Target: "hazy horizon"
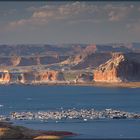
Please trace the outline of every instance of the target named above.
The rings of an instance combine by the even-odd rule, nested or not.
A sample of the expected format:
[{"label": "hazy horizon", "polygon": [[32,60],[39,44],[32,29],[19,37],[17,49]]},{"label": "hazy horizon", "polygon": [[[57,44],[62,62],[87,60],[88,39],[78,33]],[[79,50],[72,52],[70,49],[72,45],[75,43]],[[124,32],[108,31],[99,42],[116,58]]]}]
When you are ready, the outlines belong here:
[{"label": "hazy horizon", "polygon": [[93,44],[98,45],[104,45],[117,44],[125,44],[138,43],[139,45],[140,41],[138,42],[139,41],[135,42],[114,42],[100,43],[83,43],[85,42],[81,43],[83,42],[79,43],[74,42],[76,43],[0,43],[0,45],[11,45],[9,46],[14,45],[58,45],[56,46],[63,45],[75,45],[73,44],[77,45],[75,44],[80,45],[80,44],[83,45],[95,45]]}]

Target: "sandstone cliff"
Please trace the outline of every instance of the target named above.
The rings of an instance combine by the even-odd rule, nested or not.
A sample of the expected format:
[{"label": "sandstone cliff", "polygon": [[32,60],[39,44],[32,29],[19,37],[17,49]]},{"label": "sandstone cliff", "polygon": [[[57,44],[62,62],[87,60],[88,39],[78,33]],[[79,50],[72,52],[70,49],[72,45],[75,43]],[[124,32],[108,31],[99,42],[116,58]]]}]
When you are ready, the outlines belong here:
[{"label": "sandstone cliff", "polygon": [[6,71],[2,71],[0,74],[0,84],[18,83],[23,83],[21,84],[30,83],[40,82],[38,83],[45,82],[51,82],[60,81],[64,80],[64,77],[62,72],[52,70],[42,71],[34,71],[18,72],[14,72],[16,73],[11,72],[4,70]]},{"label": "sandstone cliff", "polygon": [[105,63],[100,65],[97,69],[94,70],[94,81],[101,82],[113,82],[130,81],[139,81],[140,79],[140,54],[138,53],[130,53],[126,54],[120,53],[115,53],[111,56],[113,57]]},{"label": "sandstone cliff", "polygon": [[53,71],[47,71],[39,72],[35,73],[35,80],[38,81],[57,81],[58,80],[59,81],[64,80],[63,73],[61,72],[56,71],[52,70]]},{"label": "sandstone cliff", "polygon": [[10,82],[10,73],[9,72],[5,70],[6,71],[0,72],[0,83],[2,84],[6,84]]}]

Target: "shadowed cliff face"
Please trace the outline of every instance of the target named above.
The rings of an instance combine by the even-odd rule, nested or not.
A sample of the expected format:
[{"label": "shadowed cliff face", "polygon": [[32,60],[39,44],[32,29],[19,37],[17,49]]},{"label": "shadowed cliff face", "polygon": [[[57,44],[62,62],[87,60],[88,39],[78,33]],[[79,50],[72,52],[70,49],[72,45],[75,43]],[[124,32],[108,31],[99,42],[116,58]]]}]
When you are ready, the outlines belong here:
[{"label": "shadowed cliff face", "polygon": [[[0,45],[0,65],[3,66],[26,66],[42,64],[42,65],[49,64],[58,63],[68,59],[69,58],[73,57],[72,63],[79,64],[74,67],[74,69],[81,69],[82,67],[86,67],[91,65],[93,64],[89,61],[92,59],[97,56],[101,53],[108,54],[112,52],[122,52],[126,53],[135,51],[140,53],[139,44],[135,45],[136,44],[104,44],[100,45],[96,44],[63,44],[59,45],[37,44],[18,44],[16,45]],[[99,65],[105,62],[102,61],[101,63],[99,61]],[[98,58],[97,57],[97,62],[98,60],[102,58]],[[106,61],[108,60],[103,56]]]},{"label": "shadowed cliff face", "polygon": [[[112,54],[110,53],[93,53],[86,56],[87,57],[82,58],[82,55],[80,60],[74,67],[73,65],[72,69],[81,69],[89,67],[95,68],[99,66],[100,64],[104,63],[109,60],[112,56]],[[76,58],[75,61],[77,61]]]},{"label": "shadowed cliff face", "polygon": [[49,65],[51,64],[61,66],[61,64],[71,66],[69,67],[76,70],[80,69],[91,68],[95,68],[109,60],[112,56],[111,53],[114,52],[121,52],[125,53],[134,52],[140,52],[139,45],[139,43],[135,45],[134,43],[130,44],[121,44],[117,43],[119,44],[101,44],[103,45],[95,44],[63,44],[59,45],[37,44],[27,44],[7,45],[0,45],[0,66],[2,67],[11,66],[15,67],[18,66],[22,66],[43,65]]},{"label": "shadowed cliff face", "polygon": [[130,81],[139,81],[140,79],[140,57],[139,53],[130,53],[126,54],[120,53],[114,53],[111,59],[105,63],[99,66],[94,72],[94,81],[107,82],[113,82]]},{"label": "shadowed cliff face", "polygon": [[26,57],[22,57],[18,56],[17,58],[17,56],[7,57],[0,57],[0,65],[3,66],[28,66],[37,65],[41,65],[39,64],[45,65],[49,64],[58,63],[62,61],[63,61],[69,57],[67,56],[60,56],[54,55],[56,56],[40,56],[28,57],[30,56]]}]

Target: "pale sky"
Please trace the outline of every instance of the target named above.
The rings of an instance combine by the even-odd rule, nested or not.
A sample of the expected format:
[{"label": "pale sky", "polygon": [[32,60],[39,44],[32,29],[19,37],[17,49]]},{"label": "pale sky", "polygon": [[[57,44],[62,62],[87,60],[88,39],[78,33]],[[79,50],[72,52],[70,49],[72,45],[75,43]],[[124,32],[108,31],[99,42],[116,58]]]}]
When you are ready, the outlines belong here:
[{"label": "pale sky", "polygon": [[85,2],[76,2],[73,1],[69,2],[0,2],[0,44],[6,43],[10,44],[35,43],[59,44],[66,43],[110,43],[125,42],[123,43],[130,42],[140,42],[140,2]]}]

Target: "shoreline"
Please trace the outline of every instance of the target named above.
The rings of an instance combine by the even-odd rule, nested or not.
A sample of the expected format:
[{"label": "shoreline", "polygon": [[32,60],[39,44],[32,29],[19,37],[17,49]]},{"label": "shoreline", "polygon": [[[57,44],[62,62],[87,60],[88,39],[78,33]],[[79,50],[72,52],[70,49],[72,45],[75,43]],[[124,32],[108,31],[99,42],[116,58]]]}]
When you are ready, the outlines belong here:
[{"label": "shoreline", "polygon": [[12,124],[14,123],[1,121],[0,122],[0,139],[14,139],[12,140],[17,139],[59,139],[71,137],[77,136],[78,134],[68,131],[57,131],[49,130],[51,131],[45,130],[39,130],[41,129],[36,130],[22,126]]},{"label": "shoreline", "polygon": [[6,85],[4,86],[11,85],[23,85],[30,86],[28,85],[37,86],[41,85],[52,86],[86,86],[101,87],[115,88],[119,87],[117,88],[140,88],[140,82],[116,82],[112,83],[106,82],[76,82],[78,83],[71,82],[67,83],[69,82],[45,82],[47,83],[43,82],[41,83],[16,83],[0,84],[1,85]]}]

